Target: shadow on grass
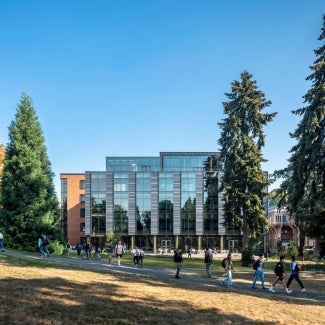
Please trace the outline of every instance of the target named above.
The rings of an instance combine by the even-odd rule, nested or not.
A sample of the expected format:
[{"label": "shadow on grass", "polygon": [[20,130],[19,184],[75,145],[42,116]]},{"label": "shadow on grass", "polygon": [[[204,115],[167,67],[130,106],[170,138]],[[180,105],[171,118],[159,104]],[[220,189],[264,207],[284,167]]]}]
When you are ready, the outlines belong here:
[{"label": "shadow on grass", "polygon": [[[225,292],[230,292],[230,290],[219,286],[194,283],[186,280],[181,282],[166,278],[138,275],[105,268],[100,269],[94,265],[78,260],[72,262],[68,260],[60,263],[61,259],[39,259],[22,254],[18,256],[1,256],[0,263],[8,266],[44,268],[49,267],[53,273],[47,279],[39,278],[23,279],[12,276],[4,278],[0,277],[0,320],[1,324],[99,324],[201,324],[274,324],[274,322],[255,322],[251,319],[235,314],[226,314],[217,307],[211,308],[195,308],[191,302],[177,299],[173,296],[173,288],[195,291],[199,297],[201,291],[206,293]],[[277,305],[281,299],[294,304],[317,306],[324,306],[324,298],[315,299],[304,297],[293,301],[292,297],[252,292],[247,290],[247,283],[236,280],[236,284],[246,286],[246,290],[238,288],[233,289],[234,294],[242,295],[244,300],[248,296],[259,296],[269,300],[271,304]],[[118,282],[123,283],[146,285],[158,288],[170,288],[170,297],[167,305],[165,300],[160,300],[155,296],[154,292],[140,298],[132,296],[132,290],[128,293],[120,293]],[[94,280],[100,275],[108,274],[115,279],[114,283],[99,282],[83,283],[78,278],[78,281],[68,281],[54,275],[56,270],[83,271],[91,272]]]}]

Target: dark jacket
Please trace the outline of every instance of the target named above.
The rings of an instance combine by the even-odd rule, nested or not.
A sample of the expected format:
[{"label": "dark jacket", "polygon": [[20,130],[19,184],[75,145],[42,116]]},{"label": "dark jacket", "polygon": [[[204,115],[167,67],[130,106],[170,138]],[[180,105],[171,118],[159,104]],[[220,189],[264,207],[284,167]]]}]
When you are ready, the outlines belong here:
[{"label": "dark jacket", "polygon": [[174,262],[179,263],[183,262],[182,253],[181,253],[177,251],[175,251],[174,256]]}]

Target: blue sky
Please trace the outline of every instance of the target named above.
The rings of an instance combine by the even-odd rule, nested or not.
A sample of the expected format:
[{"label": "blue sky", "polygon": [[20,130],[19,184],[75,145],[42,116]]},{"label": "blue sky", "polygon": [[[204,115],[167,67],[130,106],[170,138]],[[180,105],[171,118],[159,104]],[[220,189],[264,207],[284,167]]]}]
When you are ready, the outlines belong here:
[{"label": "blue sky", "polygon": [[234,1],[148,0],[92,1],[0,0],[0,143],[8,143],[8,127],[15,116],[17,105],[23,92],[27,91],[31,97],[45,136],[48,153],[55,176],[54,182],[59,195],[59,173],[81,173],[87,170],[105,170],[105,156],[156,156],[162,151],[218,151],[217,141],[220,133],[217,123],[224,117],[222,103],[227,99],[224,94],[231,91],[231,82],[240,78],[240,73],[246,70],[252,74],[258,85],[272,104],[265,112],[278,112],[276,118],[265,128],[266,142],[263,153],[268,162],[262,167],[270,172],[286,167],[293,141],[288,135],[297,127],[299,118],[290,112],[303,106],[302,97],[312,85],[304,79],[311,73],[309,67],[315,60],[314,50],[322,45],[317,39],[321,32],[322,16],[325,12],[324,1],[312,0]]}]

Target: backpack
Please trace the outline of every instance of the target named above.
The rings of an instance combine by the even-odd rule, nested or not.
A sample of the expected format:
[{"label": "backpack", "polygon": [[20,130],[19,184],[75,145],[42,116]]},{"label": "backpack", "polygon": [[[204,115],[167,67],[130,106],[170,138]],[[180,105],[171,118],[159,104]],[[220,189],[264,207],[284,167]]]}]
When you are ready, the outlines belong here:
[{"label": "backpack", "polygon": [[46,235],[42,235],[42,239],[41,237],[42,243],[44,245],[49,245],[50,244],[50,240],[49,239]]},{"label": "backpack", "polygon": [[225,268],[226,266],[226,259],[228,258],[224,258],[221,263],[222,267]]},{"label": "backpack", "polygon": [[209,263],[212,262],[212,258],[211,257],[210,252],[205,252],[205,263]]},{"label": "backpack", "polygon": [[259,264],[258,261],[259,260],[254,260],[253,263],[253,269],[256,270],[257,270],[257,269],[259,265],[257,264]]},{"label": "backpack", "polygon": [[176,250],[174,251],[173,260],[175,262],[179,262],[180,256],[179,252]]},{"label": "backpack", "polygon": [[282,267],[280,263],[277,263],[274,268],[274,272],[276,275],[280,274],[281,267]]}]

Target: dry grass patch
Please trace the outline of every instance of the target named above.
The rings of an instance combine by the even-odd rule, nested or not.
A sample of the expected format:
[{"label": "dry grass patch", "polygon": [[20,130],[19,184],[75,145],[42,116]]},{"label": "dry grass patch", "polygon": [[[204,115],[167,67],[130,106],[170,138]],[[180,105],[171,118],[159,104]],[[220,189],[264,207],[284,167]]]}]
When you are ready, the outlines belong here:
[{"label": "dry grass patch", "polygon": [[[161,280],[149,277],[132,276],[111,271],[92,271],[75,268],[71,266],[60,266],[41,263],[32,265],[20,260],[0,258],[0,288],[1,292],[0,301],[0,324],[7,324],[188,324],[319,324],[325,312],[324,302],[316,299],[309,299],[308,295],[300,299],[279,295],[272,295],[263,291],[253,292],[235,289],[231,290],[217,286],[193,285],[172,280]],[[322,275],[322,284],[324,289],[324,275]]]}]

